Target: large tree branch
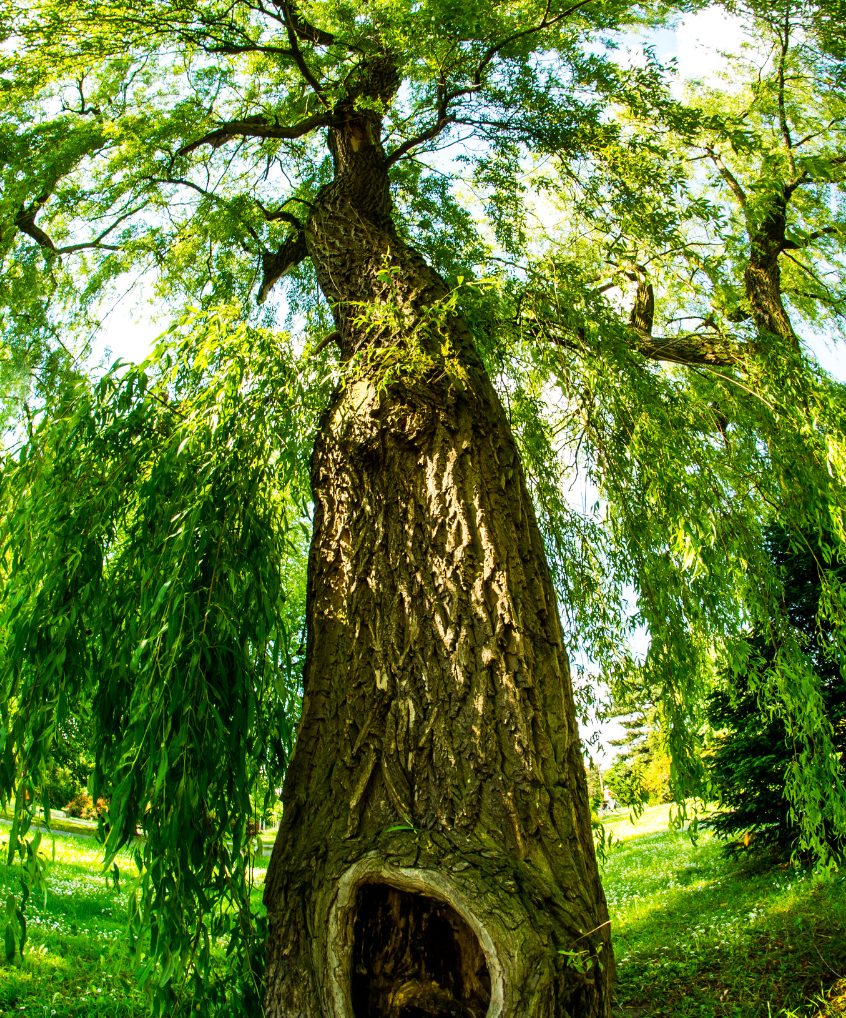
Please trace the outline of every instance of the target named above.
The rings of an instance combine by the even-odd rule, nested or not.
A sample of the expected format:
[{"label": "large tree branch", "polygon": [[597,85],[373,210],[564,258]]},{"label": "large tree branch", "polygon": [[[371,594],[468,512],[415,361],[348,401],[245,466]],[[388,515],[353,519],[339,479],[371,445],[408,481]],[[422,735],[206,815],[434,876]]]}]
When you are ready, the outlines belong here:
[{"label": "large tree branch", "polygon": [[35,217],[49,198],[50,193],[43,193],[31,203],[29,207],[21,206],[14,223],[23,233],[31,237],[42,247],[58,256],[89,249],[112,250],[121,250],[119,245],[104,244],[103,240],[123,222],[142,209],[143,205],[120,214],[106,229],[89,241],[57,247],[51,237],[35,223]]},{"label": "large tree branch", "polygon": [[811,268],[811,267],[804,264],[788,252],[784,252],[785,257],[789,259],[800,269],[827,291],[831,290],[830,289],[827,283],[816,273]]},{"label": "large tree branch", "polygon": [[54,243],[47,233],[35,224],[35,218],[43,205],[50,197],[49,193],[44,193],[38,197],[27,207],[22,203],[13,223],[23,233],[29,236],[45,249],[55,252],[56,248]]},{"label": "large tree branch", "polygon": [[[158,183],[175,184],[189,188],[229,210],[229,204],[225,199],[192,181],[179,177],[169,176],[164,178],[152,177],[145,178],[152,183]],[[292,225],[299,231],[303,231],[303,224],[298,217],[282,208],[275,211],[268,210],[258,199],[253,199],[267,222],[284,221]],[[257,242],[261,243],[257,234],[248,223],[243,223],[245,227]],[[308,205],[312,204],[302,199],[292,198],[287,200],[284,204],[294,201],[298,201]]]},{"label": "large tree branch", "polygon": [[257,303],[262,304],[265,300],[270,290],[275,283],[309,256],[303,231],[299,231],[288,237],[275,253],[266,252],[262,256],[262,262],[263,276],[257,297]]},{"label": "large tree branch", "polygon": [[[272,211],[267,210],[260,201],[254,200],[267,222],[283,220],[295,227],[295,232],[273,253],[263,250],[262,255],[263,277],[258,296],[258,303],[263,303],[269,291],[278,280],[306,257],[303,224],[299,218],[283,209]],[[167,183],[188,187],[225,208],[230,207],[225,199],[191,181],[176,177],[171,176],[164,178],[149,177],[150,183]],[[253,238],[260,250],[264,248],[262,240],[250,224],[242,220],[241,224]],[[255,254],[240,240],[239,245],[251,256]],[[297,201],[302,199],[289,199],[289,201]]]},{"label": "large tree branch", "polygon": [[824,127],[817,131],[808,134],[796,141],[794,147],[798,148],[813,140],[826,134],[833,126],[846,120],[846,116],[839,116],[831,119]]},{"label": "large tree branch", "polygon": [[728,184],[741,206],[745,206],[747,201],[747,197],[745,192],[735,177],[725,164],[719,154],[715,152],[712,148],[706,146],[706,152],[716,167],[720,175]]},{"label": "large tree branch", "polygon": [[647,358],[685,365],[701,365],[729,367],[737,363],[739,359],[737,348],[725,341],[722,336],[716,333],[688,333],[675,336],[657,337],[638,332],[637,351]]},{"label": "large tree branch", "polygon": [[303,225],[299,218],[293,214],[284,210],[279,210],[271,212],[262,208],[263,214],[267,222],[280,221],[286,222],[292,225],[298,230],[303,231]]},{"label": "large tree branch", "polygon": [[490,47],[484,54],[477,68],[474,78],[474,88],[480,87],[482,75],[490,63],[501,50],[515,41],[553,26],[592,1],[593,0],[581,0],[550,19],[549,14],[549,1],[543,17],[539,24],[516,32]]},{"label": "large tree branch", "polygon": [[178,149],[177,155],[186,155],[204,145],[209,145],[215,149],[236,138],[253,137],[276,139],[294,139],[299,138],[321,127],[330,126],[335,123],[335,117],[327,112],[314,115],[292,126],[287,126],[269,122],[264,116],[259,115],[226,122],[217,129]]},{"label": "large tree branch", "polygon": [[793,149],[793,141],[787,118],[785,103],[785,67],[789,46],[791,25],[790,21],[789,8],[786,8],[783,26],[783,36],[779,33],[781,45],[781,51],[778,74],[778,106],[780,126],[787,153],[791,173],[795,178],[796,168]]},{"label": "large tree branch", "polygon": [[215,45],[204,45],[198,44],[203,51],[210,54],[233,55],[238,55],[246,53],[259,53],[292,58],[291,50],[283,47],[265,46],[251,43],[243,44],[236,44],[222,43]]},{"label": "large tree branch", "polygon": [[[152,183],[173,184],[191,189],[228,211],[231,211],[230,204],[225,199],[192,181],[183,178],[171,176],[160,178],[151,176],[146,178]],[[259,249],[263,247],[261,239],[250,224],[241,219],[240,223],[255,241]],[[238,243],[247,253],[252,255],[256,252],[251,250],[239,239]],[[264,214],[264,210],[260,203],[256,203]]]},{"label": "large tree branch", "polygon": [[301,39],[317,45],[328,47],[335,44],[336,40],[334,35],[312,25],[303,18],[299,12],[297,5],[290,0],[270,0],[281,11],[285,24]]},{"label": "large tree branch", "polygon": [[386,158],[386,168],[393,165],[414,148],[436,137],[450,124],[455,122],[455,116],[446,114],[439,116],[438,121],[426,130],[402,143]]},{"label": "large tree branch", "polygon": [[[632,330],[636,338],[629,346],[648,359],[688,366],[731,367],[740,361],[740,347],[725,341],[723,337],[716,334],[690,333],[664,337],[655,337],[637,330]],[[560,335],[556,335],[547,330],[542,332],[534,325],[527,330],[539,340],[552,339],[556,344],[572,350],[579,355],[584,356],[584,334],[580,331],[582,343],[578,344]]]},{"label": "large tree branch", "polygon": [[549,18],[549,0],[544,15],[540,23],[512,34],[499,42],[492,45],[485,51],[475,71],[472,84],[463,88],[455,90],[446,96],[446,101],[450,102],[462,96],[476,92],[482,87],[482,76],[493,59],[507,46],[520,39],[548,28],[564,19],[594,0],[581,0],[553,17]]},{"label": "large tree branch", "polygon": [[[282,13],[290,45],[292,58],[304,79],[323,104],[325,108],[330,109],[332,105],[319,81],[308,65],[298,43],[298,32],[295,26],[299,26],[301,32],[310,30],[317,35],[317,30],[306,24],[299,16],[292,3],[281,1],[278,5]],[[311,38],[306,34],[310,41],[315,42],[316,38]]]},{"label": "large tree branch", "polygon": [[652,284],[641,280],[638,286],[634,303],[630,316],[630,327],[637,331],[651,336],[654,320],[654,290]]},{"label": "large tree branch", "polygon": [[313,203],[304,198],[292,197],[285,200],[278,210],[268,210],[258,199],[254,199],[266,221],[270,222],[280,220],[289,222],[299,230],[303,230],[303,225],[299,218],[285,210],[285,206],[293,202],[305,205],[309,208],[314,208]]},{"label": "large tree branch", "polygon": [[[804,168],[790,183],[786,184],[784,190],[786,199],[789,199],[798,187],[805,184],[812,184],[818,182],[819,177],[812,173],[808,170]],[[828,160],[832,166],[840,167],[846,164],[846,155],[841,156],[835,156]],[[824,176],[823,181],[828,182]]]},{"label": "large tree branch", "polygon": [[637,349],[642,355],[652,359],[690,365],[703,364],[714,366],[729,366],[737,361],[736,351],[717,333],[694,332],[664,337],[652,336],[655,306],[653,287],[647,280],[640,280],[630,317],[629,326],[637,336]]},{"label": "large tree branch", "polygon": [[793,294],[817,301],[835,310],[838,314],[842,314],[846,313],[846,299],[837,296],[831,293],[817,293],[796,288],[785,288],[783,293]]}]

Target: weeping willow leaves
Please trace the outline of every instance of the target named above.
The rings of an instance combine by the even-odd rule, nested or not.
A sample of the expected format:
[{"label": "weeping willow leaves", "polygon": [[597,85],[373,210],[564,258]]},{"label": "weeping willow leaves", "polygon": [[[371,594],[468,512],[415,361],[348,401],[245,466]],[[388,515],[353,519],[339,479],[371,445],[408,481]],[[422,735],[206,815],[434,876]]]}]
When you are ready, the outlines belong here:
[{"label": "weeping willow leaves", "polygon": [[305,593],[296,564],[302,557],[303,470],[319,384],[304,395],[304,380],[283,337],[237,324],[236,316],[226,310],[192,319],[166,337],[149,362],[137,368],[119,364],[95,385],[81,384],[67,393],[61,406],[33,427],[19,451],[4,463],[2,678],[2,789],[17,791],[11,849],[31,858],[25,837],[40,800],[40,785],[58,730],[76,701],[89,695],[95,704],[97,763],[92,792],[109,800],[101,827],[109,863],[141,826],[147,839],[134,850],[139,874],[133,905],[133,942],[143,949],[142,982],[153,977],[161,1005],[173,992],[169,978],[208,978],[213,937],[226,935],[246,993],[257,993],[256,919],[250,915],[249,826],[263,807],[253,794],[260,785],[272,796],[290,754],[298,711],[300,642]]}]

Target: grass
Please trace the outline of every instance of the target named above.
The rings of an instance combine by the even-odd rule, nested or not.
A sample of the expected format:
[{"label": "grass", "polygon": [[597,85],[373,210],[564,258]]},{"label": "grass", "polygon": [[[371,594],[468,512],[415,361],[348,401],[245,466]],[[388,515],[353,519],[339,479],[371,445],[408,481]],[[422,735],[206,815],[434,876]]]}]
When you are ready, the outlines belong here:
[{"label": "grass", "polygon": [[[607,824],[615,838],[602,875],[610,909],[618,974],[616,1016],[630,1018],[846,1018],[846,873],[825,884],[809,873],[747,860],[726,860],[720,843],[707,831],[693,844],[685,833],[667,831],[667,806],[648,809],[635,827],[625,817]],[[29,953],[20,965],[0,967],[0,1014],[53,1018],[145,1018],[146,998],[136,990],[122,935],[127,903],[126,885],[117,891],[101,872],[98,845],[91,839],[56,836],[48,896],[28,905]],[[128,857],[120,868],[132,872]],[[0,855],[6,841],[0,829]]]},{"label": "grass", "polygon": [[[28,950],[22,962],[0,966],[0,1014],[14,1014],[24,1018],[146,1018],[149,1012],[145,996],[134,987],[134,976],[123,936],[129,895],[125,878],[119,891],[103,873],[99,845],[91,838],[55,836],[55,860],[49,836],[45,836],[41,851],[51,860],[48,893],[27,903]],[[118,861],[119,869],[129,874],[136,871],[128,855]],[[0,857],[4,858],[9,839],[0,831]],[[267,856],[256,861],[257,869],[266,868]],[[8,880],[7,868],[0,866],[0,878]],[[260,889],[255,894],[255,905],[260,905]]]},{"label": "grass", "polygon": [[620,1013],[636,1018],[827,1018],[846,1014],[846,895],[846,874],[841,873],[825,883],[811,873],[752,859],[727,860],[721,843],[709,832],[701,833],[695,846],[686,833],[667,831],[668,807],[653,807],[635,827],[626,819],[608,825],[617,839],[606,862],[603,879],[611,916],[618,973],[616,995]]}]

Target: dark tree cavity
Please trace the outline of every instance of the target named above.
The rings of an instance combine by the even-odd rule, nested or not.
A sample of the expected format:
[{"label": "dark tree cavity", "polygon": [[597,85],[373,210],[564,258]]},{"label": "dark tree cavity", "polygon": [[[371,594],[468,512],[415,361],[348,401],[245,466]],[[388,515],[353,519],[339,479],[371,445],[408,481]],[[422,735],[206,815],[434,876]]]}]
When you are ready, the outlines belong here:
[{"label": "dark tree cavity", "polygon": [[424,1015],[481,1018],[486,1014],[491,998],[491,982],[483,948],[471,927],[451,906],[432,897],[400,890],[385,884],[363,884],[357,893],[354,912],[351,1000],[355,1018],[419,1018]]}]

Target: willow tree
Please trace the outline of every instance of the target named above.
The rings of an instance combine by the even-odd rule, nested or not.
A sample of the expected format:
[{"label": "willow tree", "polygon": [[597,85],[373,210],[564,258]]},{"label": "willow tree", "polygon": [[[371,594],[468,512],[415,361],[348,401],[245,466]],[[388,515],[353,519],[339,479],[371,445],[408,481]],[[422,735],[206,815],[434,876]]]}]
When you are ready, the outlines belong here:
[{"label": "willow tree", "polygon": [[[249,871],[242,852],[254,766],[278,769],[287,738],[280,647],[285,646],[284,539],[305,438],[319,415],[309,471],[313,521],[308,567],[302,712],[283,787],[284,816],[264,887],[268,921],[262,1005],[269,1016],[610,1015],[613,967],[608,916],[597,870],[571,676],[558,607],[573,608],[600,654],[615,659],[626,571],[608,597],[599,588],[613,557],[593,523],[561,528],[560,467],[541,408],[545,392],[578,388],[606,428],[586,432],[612,498],[643,449],[630,422],[639,397],[668,441],[677,429],[665,397],[680,382],[655,366],[662,361],[732,370],[736,357],[696,332],[673,344],[654,340],[647,299],[621,318],[579,264],[563,286],[525,285],[533,242],[523,181],[530,157],[549,155],[572,168],[653,146],[620,124],[662,122],[690,132],[703,118],[674,104],[656,66],[616,67],[613,33],[660,17],[663,5],[609,2],[476,4],[220,2],[59,3],[14,4],[3,77],[6,372],[36,372],[36,392],[19,458],[6,464],[5,785],[21,818],[12,838],[33,873],[38,859],[19,840],[57,721],[82,688],[92,690],[98,710],[98,782],[111,785],[107,848],[112,854],[143,823],[139,910],[152,926],[143,976],[178,995],[181,971],[200,981],[211,964],[208,917],[225,900],[245,904]],[[153,275],[160,301],[201,306],[141,368],[114,369],[98,382],[50,366],[92,327],[128,273]],[[663,522],[655,548],[669,590],[688,583],[689,560]],[[292,325],[309,336],[304,353],[274,331],[284,284]],[[217,928],[249,942],[251,917],[219,908]],[[717,569],[708,595],[715,617],[735,593]],[[699,392],[689,441],[713,448]],[[675,503],[678,516],[703,502],[710,480],[704,475],[696,499]],[[669,626],[682,647],[686,619],[669,615]],[[24,933],[12,910],[6,940]],[[752,527],[733,548],[755,547]]]},{"label": "willow tree", "polygon": [[[682,736],[702,723],[695,677],[712,668],[715,653],[755,691],[762,714],[782,717],[793,765],[786,773],[786,796],[806,843],[825,857],[824,824],[840,829],[844,820],[843,775],[824,701],[826,692],[802,650],[806,637],[790,618],[785,576],[766,561],[767,525],[787,529],[796,554],[807,551],[807,534],[819,535],[819,579],[825,590],[816,624],[843,641],[844,603],[840,586],[825,579],[830,566],[843,558],[843,385],[822,373],[807,345],[816,336],[842,342],[844,334],[843,107],[844,60],[843,7],[837,0],[756,2],[726,4],[746,32],[748,46],[725,62],[722,76],[688,86],[687,102],[702,116],[670,124],[659,112],[652,126],[626,112],[624,136],[642,143],[608,146],[602,163],[589,155],[580,166],[564,159],[545,171],[545,187],[567,213],[568,228],[559,223],[537,256],[529,258],[522,307],[549,340],[570,345],[568,371],[553,369],[569,401],[556,427],[566,444],[591,449],[593,475],[611,505],[617,570],[638,590],[640,620],[653,640],[635,684],[642,699],[657,704],[679,768],[693,774],[700,766]],[[660,356],[688,367],[656,375],[624,354],[616,361],[615,385],[597,401],[600,383],[587,384],[598,343],[613,324],[595,302],[577,338],[560,326],[561,292],[586,293],[623,293],[638,347],[648,357]],[[778,661],[777,676],[747,646],[749,630],[767,632],[769,658]],[[632,702],[632,690],[620,687],[625,702]],[[682,571],[667,568],[675,557]]]}]

